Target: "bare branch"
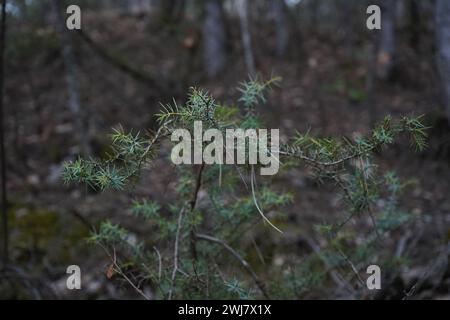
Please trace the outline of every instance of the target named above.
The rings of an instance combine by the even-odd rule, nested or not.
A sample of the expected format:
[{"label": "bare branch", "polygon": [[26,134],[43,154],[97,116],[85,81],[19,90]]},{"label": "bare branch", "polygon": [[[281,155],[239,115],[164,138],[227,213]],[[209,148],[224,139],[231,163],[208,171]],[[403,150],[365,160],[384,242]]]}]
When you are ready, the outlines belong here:
[{"label": "bare branch", "polygon": [[117,273],[129,283],[139,294],[147,300],[151,300],[151,298],[144,293],[138,286],[125,274],[117,262],[117,259],[115,250],[114,249],[114,254],[112,256],[111,254],[103,244],[99,243],[100,247],[103,249],[110,259],[114,268],[114,271]]},{"label": "bare branch", "polygon": [[177,228],[175,240],[174,251],[174,265],[171,278],[171,287],[168,294],[168,300],[171,300],[172,298],[174,283],[178,269],[178,251],[179,237],[181,228],[181,224],[184,210],[184,206],[180,211],[177,224]]},{"label": "bare branch", "polygon": [[235,250],[226,243],[223,241],[217,238],[208,235],[202,234],[195,234],[196,238],[198,239],[207,241],[221,245],[233,255],[253,278],[256,284],[266,299],[270,299],[270,297],[265,288],[264,284],[259,278],[255,272],[251,267],[248,262],[241,257]]}]

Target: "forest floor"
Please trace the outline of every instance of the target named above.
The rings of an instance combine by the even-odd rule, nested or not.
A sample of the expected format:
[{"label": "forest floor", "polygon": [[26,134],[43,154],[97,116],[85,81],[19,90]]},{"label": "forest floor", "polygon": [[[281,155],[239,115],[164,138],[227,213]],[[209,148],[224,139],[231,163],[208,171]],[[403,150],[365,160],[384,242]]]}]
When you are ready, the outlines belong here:
[{"label": "forest floor", "polygon": [[[258,69],[263,76],[278,75],[283,79],[279,88],[275,88],[260,111],[269,128],[279,128],[282,139],[298,131],[308,130],[317,135],[355,137],[369,132],[372,122],[388,115],[394,117],[425,114],[425,120],[431,127],[428,149],[420,154],[410,150],[407,140],[396,143],[375,156],[381,170],[394,170],[403,181],[414,180],[401,198],[401,208],[413,213],[417,218],[404,232],[391,234],[386,241],[386,250],[396,251],[400,243],[407,243],[409,263],[400,277],[404,284],[388,297],[401,295],[403,290],[427,272],[441,251],[441,244],[450,241],[450,129],[441,112],[438,96],[438,83],[434,69],[432,49],[424,36],[420,51],[403,45],[399,49],[396,76],[386,82],[376,81],[372,96],[367,93],[368,58],[368,41],[355,42],[351,55],[340,39],[328,37],[324,34],[313,34],[292,45],[286,58],[276,59],[270,49],[273,36],[269,30],[263,30],[253,38]],[[78,151],[71,114],[65,107],[66,100],[63,63],[51,27],[32,31],[26,26],[18,26],[11,31],[26,36],[20,41],[18,37],[11,40],[11,52],[7,67],[6,93],[8,169],[8,190],[10,199],[11,257],[43,290],[33,295],[85,298],[134,297],[125,284],[118,286],[104,276],[109,261],[100,249],[87,244],[84,240],[95,225],[105,218],[122,222],[139,236],[144,236],[152,228],[136,225],[129,217],[130,200],[127,193],[108,192],[94,193],[79,186],[64,186],[59,177],[63,161],[72,159]],[[82,105],[87,111],[89,132],[95,155],[100,156],[106,151],[110,129],[121,124],[124,128],[145,131],[155,126],[153,115],[158,111],[160,101],[183,100],[189,86],[205,87],[219,100],[227,101],[237,95],[236,86],[246,75],[236,30],[230,32],[233,38],[226,73],[217,80],[206,80],[202,74],[198,26],[185,22],[176,27],[163,29],[141,17],[106,15],[86,18],[84,30],[99,44],[155,79],[168,90],[163,93],[119,70],[106,61],[80,38],[75,36],[75,50],[80,68],[79,76]],[[318,185],[307,170],[300,167],[276,176],[277,187],[294,193],[294,202],[285,208],[287,219],[284,236],[273,235],[269,241],[275,245],[271,263],[282,264],[292,250],[299,253],[310,250],[302,244],[302,237],[314,238],[320,245],[322,241],[314,231],[314,224],[338,221],[343,211],[333,186]],[[170,151],[164,144],[156,161],[133,189],[134,197],[156,199],[164,205],[173,201],[176,173],[167,158]],[[423,285],[418,298],[449,298],[450,274],[448,264],[438,280],[432,279]],[[65,268],[70,264],[78,264],[86,272],[83,280],[87,287],[82,294],[65,292]],[[368,219],[351,226],[363,232],[371,227]],[[270,231],[266,228],[255,231],[255,239],[265,239]],[[304,297],[319,298],[334,297],[323,292],[310,292]]]}]

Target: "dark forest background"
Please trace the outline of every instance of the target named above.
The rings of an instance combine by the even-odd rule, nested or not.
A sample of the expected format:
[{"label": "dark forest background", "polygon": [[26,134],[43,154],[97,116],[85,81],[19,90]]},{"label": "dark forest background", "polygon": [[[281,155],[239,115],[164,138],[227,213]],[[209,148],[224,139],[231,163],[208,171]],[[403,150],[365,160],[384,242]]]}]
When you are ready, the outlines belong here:
[{"label": "dark forest background", "polygon": [[[426,299],[448,299],[450,282],[449,262],[450,216],[450,0],[387,0],[381,1],[337,0],[263,0],[257,1],[235,0],[94,0],[8,0],[6,7],[6,21],[3,105],[4,158],[7,199],[3,206],[8,218],[8,230],[2,229],[2,239],[8,238],[9,270],[0,274],[0,298],[133,298],[133,290],[120,280],[114,281],[105,275],[109,260],[100,249],[85,242],[91,230],[106,218],[121,222],[137,235],[144,236],[152,230],[129,219],[127,192],[94,192],[83,187],[63,184],[60,178],[63,162],[75,159],[79,155],[98,157],[108,151],[110,129],[121,126],[126,130],[144,131],[156,128],[155,115],[160,108],[159,102],[185,101],[189,86],[205,87],[218,100],[231,101],[238,96],[237,84],[252,75],[266,79],[275,75],[283,79],[269,95],[267,103],[259,109],[268,128],[280,128],[281,137],[310,130],[313,135],[353,137],[364,134],[385,116],[421,115],[429,128],[428,147],[419,153],[410,152],[407,140],[398,142],[375,157],[383,170],[393,170],[402,180],[411,182],[401,199],[401,208],[414,216],[413,220],[388,235],[383,249],[405,259],[375,298],[401,298],[412,285],[419,283],[414,297]],[[278,177],[274,183],[293,193],[293,202],[285,208],[285,234],[281,236],[254,231],[253,236],[266,254],[265,264],[280,268],[293,256],[300,259],[326,242],[313,226],[335,218],[341,211],[333,186],[319,185],[306,171],[294,169]],[[138,182],[134,194],[168,204],[174,201],[175,175],[168,160],[171,150],[162,148],[161,155]],[[301,292],[296,298],[349,298],[353,295],[318,285]],[[83,291],[66,290],[66,267],[71,264],[79,264],[83,271]],[[79,4],[82,14],[81,31],[70,31],[65,28],[67,4]],[[366,9],[369,4],[378,4],[382,10],[382,30],[368,30]],[[241,248],[253,264],[259,263],[251,241],[243,241]],[[357,231],[370,228],[370,220],[351,226]]]}]

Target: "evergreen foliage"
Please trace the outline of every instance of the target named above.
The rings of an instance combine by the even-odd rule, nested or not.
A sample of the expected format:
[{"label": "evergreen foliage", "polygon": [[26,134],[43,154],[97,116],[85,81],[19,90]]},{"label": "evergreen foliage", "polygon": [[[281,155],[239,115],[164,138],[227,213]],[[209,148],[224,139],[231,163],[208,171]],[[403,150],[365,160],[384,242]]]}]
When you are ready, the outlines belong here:
[{"label": "evergreen foliage", "polygon": [[[280,162],[285,170],[294,165],[302,165],[311,168],[319,181],[335,185],[342,198],[347,213],[339,222],[315,226],[318,233],[323,233],[329,241],[324,247],[307,240],[313,252],[299,261],[290,261],[287,266],[277,270],[251,257],[248,247],[239,247],[240,240],[249,236],[249,229],[259,228],[258,223],[263,220],[265,232],[281,237],[264,219],[270,219],[277,230],[286,226],[282,210],[294,200],[292,194],[279,191],[269,178],[257,182],[253,165],[204,165],[193,167],[178,166],[177,201],[167,206],[145,199],[132,199],[131,210],[134,219],[150,226],[156,236],[136,241],[123,226],[104,221],[89,240],[102,246],[111,259],[113,273],[124,279],[144,298],[168,299],[225,298],[243,299],[264,298],[299,298],[315,287],[325,287],[330,281],[339,282],[335,274],[343,272],[356,273],[349,283],[354,287],[362,286],[359,270],[363,270],[367,262],[376,262],[381,265],[392,265],[392,258],[379,256],[376,250],[385,235],[408,222],[413,216],[398,209],[399,196],[406,186],[393,172],[381,173],[373,161],[375,153],[392,144],[400,134],[408,135],[414,150],[423,150],[426,145],[426,128],[419,117],[405,117],[396,121],[387,116],[369,135],[352,140],[312,136],[310,132],[298,133],[280,148]],[[208,127],[223,131],[227,128],[257,128],[261,124],[256,107],[265,102],[268,89],[279,82],[278,77],[262,83],[258,78],[242,83],[238,89],[241,95],[237,102],[238,107],[219,103],[205,90],[190,88],[187,102],[181,106],[174,102],[163,106],[156,116],[160,127],[156,132],[146,137],[138,133],[126,133],[121,129],[114,130],[111,136],[111,151],[105,159],[80,159],[65,163],[62,178],[65,183],[82,183],[95,190],[125,190],[156,157],[159,144],[177,127],[192,130],[194,121],[201,120]],[[372,231],[361,240],[361,234],[344,228],[349,221],[371,219]],[[151,294],[142,291],[144,284],[151,288]],[[204,190],[206,197],[199,198],[200,189]]]}]

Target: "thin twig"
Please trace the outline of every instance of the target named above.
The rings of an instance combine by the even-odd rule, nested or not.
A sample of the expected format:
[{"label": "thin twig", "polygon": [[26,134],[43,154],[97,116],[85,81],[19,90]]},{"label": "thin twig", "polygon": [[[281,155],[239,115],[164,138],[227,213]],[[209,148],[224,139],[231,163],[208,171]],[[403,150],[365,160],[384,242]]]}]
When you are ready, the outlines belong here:
[{"label": "thin twig", "polygon": [[181,224],[184,210],[184,206],[180,211],[177,224],[177,228],[174,247],[174,265],[171,278],[171,287],[168,294],[168,300],[171,300],[172,298],[174,283],[178,269],[178,253],[179,237],[181,228]]},{"label": "thin twig", "polygon": [[355,266],[345,253],[339,248],[337,248],[338,253],[339,253],[350,266],[352,270],[356,276],[358,280],[363,287],[365,286],[364,280],[360,277],[359,272]]},{"label": "thin twig", "polygon": [[125,274],[120,267],[117,262],[115,249],[114,248],[114,253],[112,256],[111,254],[103,244],[99,243],[100,246],[105,252],[111,260],[112,264],[113,264],[114,270],[117,273],[127,281],[137,292],[147,300],[151,300],[149,296],[148,296]]},{"label": "thin twig", "polygon": [[335,283],[338,287],[345,287],[353,292],[355,290],[351,287],[350,287],[348,283],[344,281],[342,276],[336,271],[334,267],[330,265],[329,261],[325,258],[321,251],[322,251],[319,245],[311,238],[303,234],[303,238],[313,251],[316,255],[324,264],[326,268],[326,271],[329,272],[331,278]]},{"label": "thin twig", "polygon": [[267,264],[265,262],[265,261],[264,257],[257,243],[256,242],[255,238],[252,236],[251,235],[251,239],[256,251],[259,258],[263,265]]},{"label": "thin twig", "polygon": [[[366,177],[366,170],[362,157],[359,157],[359,159],[363,181],[364,191],[365,197],[368,199],[369,194],[368,185]],[[379,233],[377,226],[376,221],[373,214],[370,202],[368,200],[367,205],[367,211],[373,225],[374,230],[378,241],[379,239],[380,241],[381,237]]]},{"label": "thin twig", "polygon": [[259,288],[266,299],[270,299],[270,297],[265,288],[264,284],[259,278],[255,272],[251,267],[248,262],[241,257],[235,250],[226,243],[223,241],[217,238],[208,235],[202,234],[195,234],[196,238],[202,240],[208,241],[214,243],[219,244],[222,246],[232,254],[240,263],[252,277],[258,287]]},{"label": "thin twig", "polygon": [[158,249],[154,246],[153,248],[155,251],[158,257],[158,277],[159,281],[161,281],[162,273],[162,260],[161,255]]},{"label": "thin twig", "polygon": [[199,190],[200,190],[203,171],[205,166],[203,162],[200,167],[199,171],[197,175],[196,183],[194,191],[193,196],[190,203],[191,205],[191,211],[193,211],[195,209],[198,197]]},{"label": "thin twig", "polygon": [[402,300],[406,300],[415,295],[416,293],[425,283],[432,275],[436,273],[446,269],[448,264],[448,256],[450,252],[450,241],[448,241],[440,250],[439,254],[435,261],[428,265],[422,275],[416,282],[405,294]]},{"label": "thin twig", "polygon": [[[202,163],[199,169],[197,176],[196,183],[191,201],[190,202],[190,214],[192,214],[196,207],[198,199],[198,194],[200,190],[202,182],[202,177],[205,166],[205,165],[206,164]],[[194,226],[192,229],[191,227],[190,235],[191,251],[193,258],[193,269],[196,274],[196,272],[195,262],[197,261],[197,257],[196,240]]]},{"label": "thin twig", "polygon": [[275,226],[265,215],[258,205],[255,193],[255,189],[256,179],[254,171],[254,167],[252,164],[251,169],[251,186],[253,202],[254,202],[256,208],[263,219],[272,227],[277,231],[281,233],[283,233],[280,229]]}]

